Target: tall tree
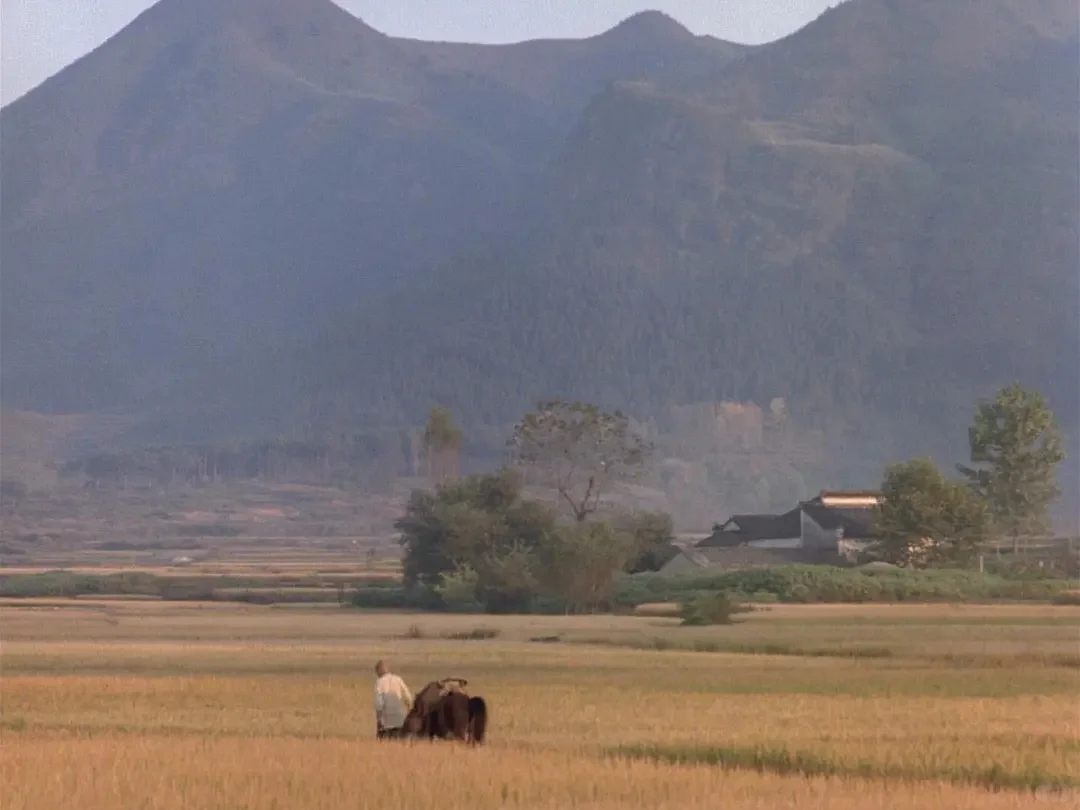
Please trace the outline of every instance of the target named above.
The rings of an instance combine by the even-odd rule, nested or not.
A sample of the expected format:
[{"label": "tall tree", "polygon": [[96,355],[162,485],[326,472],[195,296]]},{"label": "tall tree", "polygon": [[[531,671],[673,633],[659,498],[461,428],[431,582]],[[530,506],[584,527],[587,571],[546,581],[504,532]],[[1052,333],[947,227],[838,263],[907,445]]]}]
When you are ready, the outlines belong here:
[{"label": "tall tree", "polygon": [[876,524],[881,536],[880,555],[883,560],[903,566],[928,567],[945,564],[963,564],[974,558],[988,534],[990,517],[986,503],[962,482],[948,480],[930,459],[922,458],[889,467],[881,487],[882,499],[875,511]]},{"label": "tall tree", "polygon": [[454,423],[452,414],[449,410],[440,406],[433,406],[430,411],[423,437],[423,445],[429,476],[435,483],[458,477],[460,471],[460,464],[463,441],[463,433]]},{"label": "tall tree", "polygon": [[1055,481],[1057,465],[1064,459],[1063,438],[1054,415],[1040,393],[1026,390],[1015,383],[998,392],[993,401],[980,403],[969,431],[970,460],[973,466],[957,465],[973,490],[986,500],[997,532],[1012,538],[1014,551],[1018,550],[1021,536],[1048,532],[1050,528],[1049,507],[1061,492]]},{"label": "tall tree", "polygon": [[526,414],[515,426],[508,445],[515,462],[539,473],[545,482],[553,486],[577,522],[583,522],[598,509],[602,495],[613,482],[638,477],[651,451],[650,443],[631,429],[629,419],[619,411],[608,413],[591,404],[553,400],[539,404],[536,411]]}]

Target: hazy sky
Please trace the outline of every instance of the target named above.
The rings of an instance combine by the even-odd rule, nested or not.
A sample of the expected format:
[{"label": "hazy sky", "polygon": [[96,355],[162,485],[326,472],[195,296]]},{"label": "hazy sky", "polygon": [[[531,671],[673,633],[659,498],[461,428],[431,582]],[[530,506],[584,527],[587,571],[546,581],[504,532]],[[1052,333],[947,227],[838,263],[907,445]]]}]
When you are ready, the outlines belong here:
[{"label": "hazy sky", "polygon": [[[599,33],[635,12],[651,8],[665,11],[696,34],[707,34],[743,43],[758,43],[784,36],[809,22],[837,0],[517,0],[340,0],[340,4],[380,31],[390,34],[422,39],[506,42],[549,37],[582,37]],[[0,96],[5,104],[106,40],[151,4],[151,0],[0,0]]]}]

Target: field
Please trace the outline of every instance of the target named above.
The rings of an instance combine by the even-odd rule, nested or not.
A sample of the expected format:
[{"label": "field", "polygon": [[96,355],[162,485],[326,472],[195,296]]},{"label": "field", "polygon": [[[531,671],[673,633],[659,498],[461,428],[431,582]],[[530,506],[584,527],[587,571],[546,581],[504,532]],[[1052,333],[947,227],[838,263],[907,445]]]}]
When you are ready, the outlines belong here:
[{"label": "field", "polygon": [[[702,808],[1012,808],[1074,805],[1080,785],[1076,608],[1047,606],[774,606],[730,627],[683,628],[664,616],[490,617],[376,613],[328,605],[265,607],[224,603],[57,600],[14,600],[0,607],[3,636],[3,776],[5,810],[139,808],[170,810],[198,808],[415,808]],[[453,744],[378,743],[373,740],[372,665],[381,656],[416,689],[433,676],[461,675],[492,705],[491,740],[483,749],[464,750]],[[803,650],[798,655],[689,651],[698,649]],[[886,655],[850,654],[871,645]]]}]

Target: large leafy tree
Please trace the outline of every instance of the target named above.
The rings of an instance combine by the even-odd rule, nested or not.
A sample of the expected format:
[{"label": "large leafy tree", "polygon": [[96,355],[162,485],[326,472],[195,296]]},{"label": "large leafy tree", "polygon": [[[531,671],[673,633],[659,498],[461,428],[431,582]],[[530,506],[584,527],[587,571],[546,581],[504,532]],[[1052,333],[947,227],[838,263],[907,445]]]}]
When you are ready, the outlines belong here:
[{"label": "large leafy tree", "polygon": [[1055,480],[1057,465],[1064,459],[1063,438],[1054,415],[1040,393],[1026,390],[1015,383],[998,392],[994,399],[980,404],[969,432],[970,458],[972,466],[957,465],[959,470],[967,479],[972,490],[985,499],[994,522],[994,530],[1013,539],[1014,550],[1018,549],[1020,536],[1049,532],[1049,508],[1060,492]]},{"label": "large leafy tree", "polygon": [[555,488],[561,501],[566,505],[575,521],[582,523],[599,508],[601,498],[613,482],[638,477],[651,451],[649,443],[632,429],[628,418],[619,411],[609,413],[592,404],[553,400],[539,404],[536,410],[525,415],[515,426],[508,445],[513,458],[520,465],[538,473],[544,482]]},{"label": "large leafy tree", "polygon": [[901,566],[920,567],[967,563],[977,555],[980,544],[987,540],[990,518],[986,503],[961,482],[948,480],[930,459],[921,458],[889,467],[881,488],[882,499],[876,510],[876,522],[881,538],[879,547],[881,559]]},{"label": "large leafy tree", "polygon": [[477,598],[490,607],[521,609],[525,593],[534,587],[527,564],[536,548],[555,529],[556,515],[554,509],[521,498],[522,486],[520,475],[509,468],[494,473],[471,476],[437,486],[435,491],[417,490],[412,493],[404,514],[395,524],[404,548],[404,578],[407,584],[441,588],[452,577],[456,587],[466,580],[474,583]]}]

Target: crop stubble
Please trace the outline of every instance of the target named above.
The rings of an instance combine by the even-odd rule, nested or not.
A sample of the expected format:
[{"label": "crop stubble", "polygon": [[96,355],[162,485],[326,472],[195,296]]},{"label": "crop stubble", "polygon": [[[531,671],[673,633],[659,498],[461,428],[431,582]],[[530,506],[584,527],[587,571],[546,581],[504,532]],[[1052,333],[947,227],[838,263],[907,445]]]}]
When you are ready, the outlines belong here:
[{"label": "crop stubble", "polygon": [[[423,810],[470,808],[655,807],[724,808],[1020,808],[1075,801],[1069,787],[1080,782],[1080,741],[1076,721],[1078,671],[1067,667],[992,665],[959,669],[925,659],[863,660],[651,651],[528,642],[531,633],[614,634],[637,632],[628,621],[673,636],[685,631],[647,619],[505,619],[479,622],[475,617],[367,616],[348,610],[176,609],[125,604],[113,607],[107,618],[76,611],[4,610],[3,779],[6,808],[267,808],[408,807]],[[372,742],[371,663],[385,655],[412,685],[442,674],[464,675],[492,703],[492,740],[484,750],[466,752],[447,744],[410,746]],[[433,635],[490,623],[503,633],[493,640],[464,642],[398,637],[413,622]],[[1061,631],[1033,608],[1017,608],[1000,628],[1009,637],[1027,615],[1029,642]],[[934,626],[919,622],[906,631],[901,611],[887,629],[901,651],[918,636],[933,642]],[[804,635],[834,639],[838,625],[821,616],[799,618]],[[781,622],[758,618],[760,633],[785,632]],[[712,628],[718,639],[731,628]],[[840,612],[845,623],[858,613]]]}]

